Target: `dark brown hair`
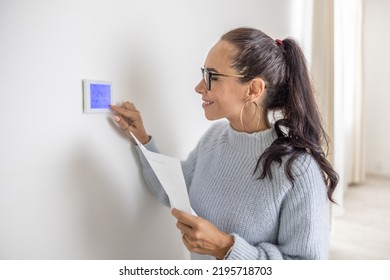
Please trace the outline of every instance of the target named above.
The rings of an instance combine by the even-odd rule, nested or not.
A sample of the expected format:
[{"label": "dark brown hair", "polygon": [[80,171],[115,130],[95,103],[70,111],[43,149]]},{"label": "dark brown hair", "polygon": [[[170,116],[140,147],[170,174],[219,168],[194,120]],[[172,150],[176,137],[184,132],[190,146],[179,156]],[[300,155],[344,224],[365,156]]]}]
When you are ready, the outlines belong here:
[{"label": "dark brown hair", "polygon": [[[314,96],[312,85],[310,80],[304,55],[300,47],[296,41],[290,38],[276,41],[261,31],[253,28],[239,28],[222,35],[221,40],[229,42],[236,47],[237,53],[232,66],[239,73],[247,77],[261,77],[266,85],[266,91],[262,105],[267,113],[277,111],[281,112],[281,117],[275,122],[274,126],[278,137],[266,151],[260,156],[255,169],[260,171],[259,179],[268,176],[272,179],[271,164],[275,162],[282,165],[282,158],[287,158],[285,169],[286,174],[290,181],[294,184],[294,177],[291,164],[299,157],[309,153],[316,161],[322,171],[327,188],[328,199],[333,202],[332,195],[339,180],[338,176],[327,159],[324,150],[328,151],[328,136],[322,125],[319,111]],[[243,83],[252,78],[242,78]]]}]

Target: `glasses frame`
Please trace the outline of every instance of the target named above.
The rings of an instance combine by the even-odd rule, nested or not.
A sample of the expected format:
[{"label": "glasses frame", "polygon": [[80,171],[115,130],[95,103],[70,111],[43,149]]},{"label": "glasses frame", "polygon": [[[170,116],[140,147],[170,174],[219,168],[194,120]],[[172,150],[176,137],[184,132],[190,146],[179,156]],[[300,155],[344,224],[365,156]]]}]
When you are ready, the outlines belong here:
[{"label": "glasses frame", "polygon": [[213,76],[234,77],[239,78],[251,78],[253,77],[243,75],[235,74],[228,74],[216,72],[211,71],[201,67],[202,75],[203,79],[205,82],[207,90],[211,90],[211,83]]}]

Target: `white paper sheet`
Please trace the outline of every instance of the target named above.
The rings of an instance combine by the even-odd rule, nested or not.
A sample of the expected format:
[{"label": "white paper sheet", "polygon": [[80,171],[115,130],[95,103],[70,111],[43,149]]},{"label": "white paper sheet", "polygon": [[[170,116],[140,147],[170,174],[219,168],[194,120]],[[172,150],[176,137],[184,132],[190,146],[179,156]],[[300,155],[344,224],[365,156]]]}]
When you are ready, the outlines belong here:
[{"label": "white paper sheet", "polygon": [[186,186],[184,177],[182,171],[180,160],[161,154],[149,151],[144,147],[134,135],[130,132],[132,136],[135,140],[137,144],[146,158],[163,187],[169,197],[172,208],[176,208],[190,214],[195,215],[195,214],[191,207]]}]

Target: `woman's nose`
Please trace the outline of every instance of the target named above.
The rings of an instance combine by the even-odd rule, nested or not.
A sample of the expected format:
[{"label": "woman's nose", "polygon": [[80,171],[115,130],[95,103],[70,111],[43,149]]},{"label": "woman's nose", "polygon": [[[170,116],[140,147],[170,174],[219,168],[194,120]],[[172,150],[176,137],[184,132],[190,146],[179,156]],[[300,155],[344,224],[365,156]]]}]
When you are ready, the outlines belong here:
[{"label": "woman's nose", "polygon": [[202,94],[205,92],[206,86],[205,88],[205,83],[203,79],[201,79],[199,83],[196,85],[195,90],[197,93]]}]

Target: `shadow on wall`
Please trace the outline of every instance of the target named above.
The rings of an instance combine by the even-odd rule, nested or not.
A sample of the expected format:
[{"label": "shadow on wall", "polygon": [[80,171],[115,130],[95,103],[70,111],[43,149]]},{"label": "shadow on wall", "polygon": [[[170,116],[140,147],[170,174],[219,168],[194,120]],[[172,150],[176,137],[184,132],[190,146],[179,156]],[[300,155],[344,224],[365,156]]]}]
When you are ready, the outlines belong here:
[{"label": "shadow on wall", "polygon": [[172,65],[166,65],[166,53],[159,53],[154,46],[154,44],[141,36],[137,41],[136,39],[137,44],[132,46],[134,48],[133,53],[128,59],[128,62],[121,73],[125,73],[123,78],[127,92],[123,101],[128,100],[134,103],[138,110],[141,112],[145,127],[148,133],[155,136],[160,139],[159,143],[163,151],[174,153],[178,148],[172,145],[172,139],[176,139],[179,132],[175,126],[178,120],[178,116],[174,113],[178,105],[176,96],[178,91],[177,84],[181,77],[177,72],[175,77],[171,72],[175,70]]},{"label": "shadow on wall", "polygon": [[[72,186],[73,192],[77,199],[77,205],[69,206],[78,208],[78,226],[86,253],[86,258],[91,259],[146,259],[165,258],[152,253],[156,251],[154,246],[159,246],[161,241],[155,233],[162,215],[166,216],[169,209],[162,211],[160,206],[143,184],[135,184],[133,179],[126,184],[122,184],[112,179],[115,174],[110,174],[103,161],[95,159],[93,155],[84,152],[88,149],[81,149],[76,155],[69,176],[73,178],[74,182]],[[142,202],[134,204],[134,201]]]}]

